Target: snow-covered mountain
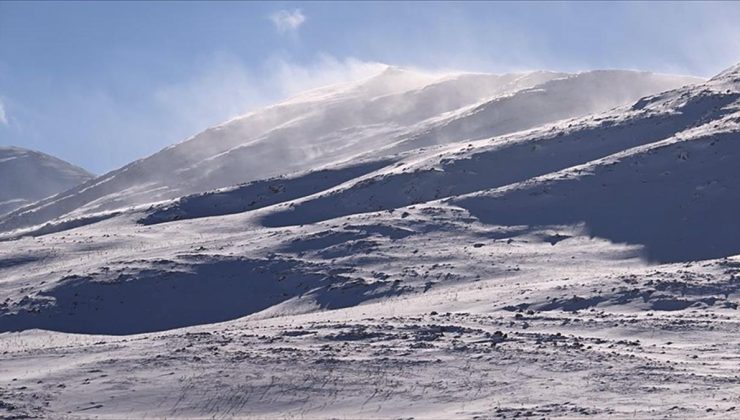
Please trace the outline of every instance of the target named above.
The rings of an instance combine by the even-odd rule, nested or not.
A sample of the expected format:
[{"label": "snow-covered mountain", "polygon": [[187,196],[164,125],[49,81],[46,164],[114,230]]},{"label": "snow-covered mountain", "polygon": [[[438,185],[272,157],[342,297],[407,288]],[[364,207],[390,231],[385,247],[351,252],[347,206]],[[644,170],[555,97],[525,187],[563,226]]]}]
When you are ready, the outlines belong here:
[{"label": "snow-covered mountain", "polygon": [[389,155],[428,146],[488,137],[535,127],[541,124],[600,111],[635,101],[640,97],[700,81],[696,78],[627,71],[600,71],[572,74],[545,72],[500,75],[478,74],[454,74],[432,75],[391,67],[367,80],[311,91],[280,104],[260,110],[207,130],[184,142],[97,178],[67,192],[11,214],[0,221],[0,231],[35,225],[63,216],[78,216],[179,197],[185,195],[300,171],[316,170],[324,166]]},{"label": "snow-covered mountain", "polygon": [[40,152],[14,147],[0,146],[0,215],[4,214],[31,203],[66,190],[92,179],[93,175],[82,169],[69,163]]},{"label": "snow-covered mountain", "polygon": [[[397,163],[360,179],[300,200],[265,218],[267,226],[299,225],[374,210],[392,209],[454,196],[454,203],[475,203],[476,216],[486,219],[489,213],[496,224],[542,225],[586,222],[593,235],[603,234],[612,240],[660,246],[658,250],[648,245],[649,256],[665,261],[703,259],[740,253],[740,246],[733,238],[740,234],[732,220],[740,202],[734,180],[740,173],[735,157],[739,146],[736,142],[740,117],[738,70],[730,69],[707,82],[643,98],[633,105],[586,117],[569,120],[521,133],[416,153]],[[481,214],[483,203],[500,203]],[[515,204],[508,200],[515,196],[520,201]]]},{"label": "snow-covered mountain", "polygon": [[[733,418],[740,403],[736,352],[740,345],[740,225],[736,220],[740,204],[740,65],[703,82],[654,92],[630,102],[617,83],[604,83],[602,78],[635,82],[661,76],[628,72],[593,72],[576,75],[532,74],[529,87],[506,87],[492,75],[414,76],[398,69],[361,83],[321,89],[216,128],[58,197],[2,219],[6,229],[44,224],[0,236],[0,346],[4,366],[0,376],[0,412],[18,416],[183,417],[437,418],[500,417]],[[317,152],[293,151],[308,168],[273,161],[275,172],[245,183],[201,192],[214,180],[235,182],[217,173],[264,147],[265,138],[286,145],[299,136],[298,126],[304,128]],[[177,186],[156,174],[145,188],[140,174],[154,174],[167,156],[177,161]],[[127,196],[163,201],[120,210]],[[453,99],[429,111],[425,106],[437,92]],[[349,151],[327,146],[346,135]],[[586,93],[612,92],[610,104]],[[474,87],[487,79],[492,85],[480,96]],[[356,111],[361,125],[341,121]],[[570,119],[558,104],[578,114]]]},{"label": "snow-covered mountain", "polygon": [[480,219],[492,218],[492,224],[533,225],[585,223],[590,234],[615,241],[644,245],[647,258],[665,262],[715,258],[740,253],[740,247],[734,239],[739,233],[733,220],[740,201],[733,179],[739,175],[735,159],[740,107],[737,69],[730,69],[706,82],[642,98],[637,103],[599,114],[564,121],[505,136],[410,152],[391,160],[381,158],[321,171],[262,181],[210,193],[185,197],[156,207],[142,221],[148,224],[241,212],[278,204],[262,217],[262,224],[271,228],[302,225],[358,214],[444,200],[469,210]]}]

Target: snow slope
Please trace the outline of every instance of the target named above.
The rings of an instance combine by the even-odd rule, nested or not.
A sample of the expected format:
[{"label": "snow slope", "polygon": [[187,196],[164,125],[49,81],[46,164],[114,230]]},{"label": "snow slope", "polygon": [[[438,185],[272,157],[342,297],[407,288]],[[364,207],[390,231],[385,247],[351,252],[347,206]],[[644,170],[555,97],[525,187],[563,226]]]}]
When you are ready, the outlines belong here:
[{"label": "snow slope", "polygon": [[[740,226],[734,219],[740,204],[740,141],[740,66],[736,66],[703,83],[651,95],[624,106],[490,138],[474,139],[475,126],[457,141],[389,156],[361,154],[361,158],[81,219],[64,219],[0,240],[0,412],[9,416],[129,418],[466,418],[521,417],[554,418],[735,418],[740,407],[740,379],[737,368],[740,345]],[[434,127],[446,127],[442,117],[433,119]],[[328,96],[325,89],[308,96]]]},{"label": "snow slope", "polygon": [[83,183],[93,178],[91,174],[80,168],[48,155],[38,152],[15,147],[0,146],[0,215],[4,214],[33,202],[64,191]]},{"label": "snow slope", "polygon": [[571,75],[548,72],[500,75],[475,74],[431,75],[390,67],[381,73],[364,81],[316,90],[207,130],[186,141],[100,177],[63,194],[14,213],[0,220],[0,231],[35,225],[63,216],[79,216],[168,199],[251,181],[363,159],[389,155],[430,145],[491,136],[530,128],[544,123],[604,110],[631,102],[643,96],[699,81],[695,78],[626,71],[597,71]]},{"label": "snow slope", "polygon": [[265,226],[286,226],[311,223],[336,217],[374,210],[391,209],[442,198],[473,194],[450,201],[468,209],[480,219],[506,225],[536,225],[586,223],[592,235],[604,237],[613,241],[645,245],[648,258],[666,262],[714,258],[740,253],[740,246],[735,239],[740,233],[733,221],[740,199],[734,180],[740,175],[736,162],[738,150],[737,135],[740,118],[738,85],[732,73],[718,76],[707,83],[644,98],[632,106],[519,134],[475,142],[463,147],[457,145],[410,156],[393,167],[296,202],[264,217]]}]

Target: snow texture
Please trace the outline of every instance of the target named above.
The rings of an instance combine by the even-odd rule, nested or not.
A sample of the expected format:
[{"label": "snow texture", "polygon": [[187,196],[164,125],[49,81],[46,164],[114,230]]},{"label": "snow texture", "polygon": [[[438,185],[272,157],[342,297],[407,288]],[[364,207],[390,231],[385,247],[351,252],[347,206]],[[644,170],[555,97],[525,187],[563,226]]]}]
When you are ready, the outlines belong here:
[{"label": "snow texture", "polygon": [[39,225],[60,217],[80,216],[181,197],[186,195],[301,171],[308,171],[368,157],[382,157],[431,145],[486,137],[530,128],[545,123],[604,110],[629,103],[643,96],[699,81],[695,78],[626,71],[597,71],[571,75],[548,72],[500,75],[480,74],[425,74],[389,66],[381,73],[366,80],[312,91],[271,107],[260,110],[209,129],[181,143],[92,180],[62,194],[14,212],[0,220],[0,231]]},{"label": "snow texture", "polygon": [[740,188],[740,67],[736,66],[705,82],[646,73],[601,71],[569,75],[542,72],[523,75],[421,75],[394,68],[363,82],[320,89],[216,127],[152,156],[2,218],[0,242],[0,414],[10,417],[183,418],[736,418],[740,404],[740,241]]}]

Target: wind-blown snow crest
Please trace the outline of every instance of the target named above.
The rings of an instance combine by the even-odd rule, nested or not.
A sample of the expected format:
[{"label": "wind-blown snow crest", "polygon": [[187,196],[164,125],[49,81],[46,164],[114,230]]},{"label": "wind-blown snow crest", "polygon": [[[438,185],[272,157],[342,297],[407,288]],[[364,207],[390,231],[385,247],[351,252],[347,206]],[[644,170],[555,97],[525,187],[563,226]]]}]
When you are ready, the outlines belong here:
[{"label": "wind-blown snow crest", "polygon": [[599,71],[572,75],[549,72],[498,75],[486,74],[425,74],[389,66],[384,71],[369,79],[311,92],[209,129],[181,143],[93,180],[71,191],[0,219],[0,231],[38,225],[60,217],[76,217],[175,198],[185,195],[366,158],[381,157],[422,147],[502,134],[530,128],[545,123],[604,110],[636,100],[643,96],[698,81],[694,78],[625,71]]}]

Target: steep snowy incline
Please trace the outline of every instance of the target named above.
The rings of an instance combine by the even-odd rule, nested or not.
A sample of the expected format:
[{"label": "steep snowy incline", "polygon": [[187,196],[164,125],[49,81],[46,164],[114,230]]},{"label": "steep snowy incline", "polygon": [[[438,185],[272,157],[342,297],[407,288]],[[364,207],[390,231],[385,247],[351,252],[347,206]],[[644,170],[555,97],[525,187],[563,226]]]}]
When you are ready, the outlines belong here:
[{"label": "steep snowy incline", "polygon": [[[731,220],[740,205],[740,197],[732,179],[740,179],[740,166],[737,161],[740,108],[740,91],[736,73],[726,72],[704,84],[687,87],[642,99],[632,106],[599,115],[570,120],[523,133],[413,154],[395,165],[327,191],[279,206],[264,215],[263,224],[274,227],[308,224],[353,214],[398,208],[445,198],[491,190],[497,191],[490,200],[468,199],[459,202],[480,218],[499,224],[526,225],[592,223],[593,235],[646,246],[649,258],[669,262],[731,255],[740,251],[733,238],[740,234]],[[508,204],[508,188],[522,182],[528,187],[517,196],[516,204]],[[567,168],[590,175],[565,182],[560,179]],[[562,193],[547,201],[555,186]],[[500,204],[478,204],[490,201]]]},{"label": "steep snowy incline", "polygon": [[740,112],[697,128],[681,132],[666,140],[639,147],[593,162],[524,182],[519,185],[456,199],[452,203],[464,208],[483,222],[497,225],[530,226],[569,225],[583,223],[588,234],[615,242],[642,245],[646,260],[663,263],[685,262],[726,257],[740,254],[740,227],[737,222],[740,205],[740,190],[736,182],[740,177]]},{"label": "steep snowy incline", "polygon": [[33,202],[64,191],[92,179],[93,175],[82,169],[71,164],[46,154],[21,148],[0,146],[0,215],[4,214]]},{"label": "steep snowy incline", "polygon": [[[657,262],[689,264],[695,260],[725,257],[740,253],[735,220],[740,194],[734,182],[739,177],[740,89],[733,73],[725,73],[705,83],[645,98],[634,105],[509,136],[408,152],[396,161],[368,161],[191,196],[61,233],[0,242],[0,290],[7,300],[0,308],[0,332],[40,328],[79,333],[132,334],[224,321],[254,315],[266,317],[356,306],[368,301],[469,287],[481,280],[494,287],[511,287],[513,304],[500,307],[526,304],[544,310],[586,308],[604,301],[617,306],[645,304],[653,308],[689,307],[681,305],[732,305],[737,284],[720,278],[694,298],[673,295],[650,302],[650,296],[612,289],[583,301],[561,289],[558,302],[546,300],[564,277],[580,283],[601,272],[616,281],[624,274]],[[528,302],[519,295],[531,290]]]},{"label": "steep snowy incline", "polygon": [[659,141],[631,148],[604,158],[497,190],[473,194],[452,201],[485,222],[500,225],[525,225],[535,226],[583,223],[589,234],[617,242],[641,245],[648,260],[664,263],[702,260],[732,256],[740,253],[740,225],[737,220],[740,209],[740,189],[737,184],[740,172],[740,66],[734,66],[713,78],[704,85],[642,100],[634,108],[643,110],[648,116],[657,113],[681,116],[693,115],[695,123],[683,129],[678,125],[673,135]]},{"label": "steep snowy incline", "polygon": [[316,90],[207,130],[182,143],[170,147],[154,155],[102,176],[66,193],[11,214],[0,220],[0,232],[41,224],[60,217],[72,217],[159,201],[295,172],[321,169],[326,166],[385,156],[432,144],[465,140],[471,137],[505,133],[528,128],[547,122],[604,110],[613,106],[631,102],[643,96],[698,81],[694,78],[619,71],[592,72],[575,75],[545,72],[505,75],[468,74],[427,75],[391,67],[380,74],[364,81]]},{"label": "steep snowy incline", "polygon": [[600,70],[575,74],[550,80],[534,87],[519,91],[512,95],[505,95],[447,115],[417,131],[400,142],[391,146],[390,150],[401,151],[415,148],[464,140],[472,140],[486,138],[527,129],[560,120],[604,111],[631,103],[642,97],[688,85],[699,83],[696,77],[669,76],[645,72],[609,70]]}]

